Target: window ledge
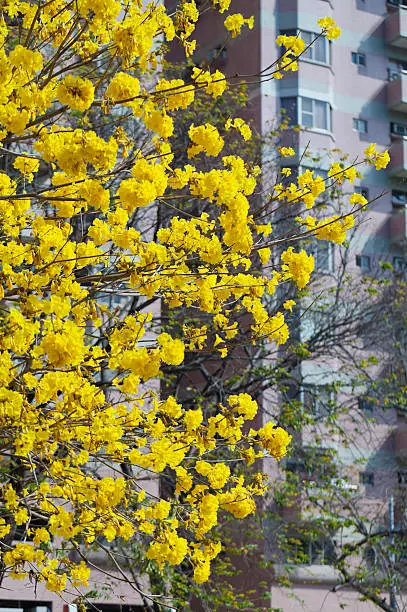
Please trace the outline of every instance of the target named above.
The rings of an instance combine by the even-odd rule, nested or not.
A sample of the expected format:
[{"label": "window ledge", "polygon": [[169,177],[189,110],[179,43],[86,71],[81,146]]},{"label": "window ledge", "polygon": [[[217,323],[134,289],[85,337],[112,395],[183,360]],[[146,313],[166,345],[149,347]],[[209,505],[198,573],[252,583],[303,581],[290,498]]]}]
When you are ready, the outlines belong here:
[{"label": "window ledge", "polygon": [[323,67],[328,68],[333,75],[335,74],[331,64],[330,66],[330,64],[311,59],[307,58],[300,57],[299,60],[301,62],[309,63],[310,64],[317,65]]},{"label": "window ledge", "polygon": [[330,130],[326,130],[317,128],[313,128],[304,126],[302,126],[302,130],[306,133],[310,132],[330,137],[332,141],[336,141],[334,134]]}]

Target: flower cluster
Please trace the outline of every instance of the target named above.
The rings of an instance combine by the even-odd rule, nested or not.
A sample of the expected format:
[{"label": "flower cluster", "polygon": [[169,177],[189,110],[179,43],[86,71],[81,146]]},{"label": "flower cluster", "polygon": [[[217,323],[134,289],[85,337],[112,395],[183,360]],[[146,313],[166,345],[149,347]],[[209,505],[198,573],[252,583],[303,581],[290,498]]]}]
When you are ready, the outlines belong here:
[{"label": "flower cluster", "polygon": [[[196,45],[192,37],[200,13],[194,0],[181,2],[171,15],[162,3],[110,0],[51,1],[39,4],[15,0],[4,3],[0,35],[0,141],[13,160],[0,175],[0,298],[2,302],[0,326],[0,425],[13,475],[4,479],[0,517],[3,571],[13,578],[30,577],[56,592],[89,585],[89,565],[71,561],[70,551],[80,550],[83,555],[101,539],[143,542],[147,558],[157,568],[189,562],[198,583],[208,580],[211,562],[222,549],[216,531],[221,511],[242,519],[256,511],[256,498],[265,494],[266,484],[263,474],[240,474],[219,457],[226,452],[235,464],[251,465],[268,454],[277,461],[286,454],[291,434],[270,422],[257,429],[249,428],[259,409],[249,394],[232,395],[207,414],[197,402],[193,407],[183,404],[175,394],[163,399],[156,389],[164,367],[170,371],[183,363],[186,350],[216,351],[223,357],[244,332],[254,344],[263,337],[279,346],[289,339],[284,310],[292,309],[292,300],[275,309],[266,307],[266,295],[273,295],[281,282],[294,282],[300,290],[308,284],[314,260],[302,250],[282,249],[280,265],[269,241],[272,224],[255,217],[250,203],[261,170],[238,155],[222,155],[226,141],[237,135],[236,149],[251,136],[250,126],[240,118],[222,119],[222,126],[187,124],[189,164],[176,157],[178,142],[174,141],[174,114],[189,109],[202,91],[218,99],[228,86],[222,72],[193,67],[191,80],[166,77],[156,69],[164,41],[179,40],[189,58]],[[288,186],[276,184],[274,198],[311,208],[326,186],[322,178],[307,170]],[[300,221],[318,238],[342,243],[353,218],[349,217]],[[181,306],[200,316],[181,330],[159,329],[153,316],[159,303],[167,313]],[[145,481],[146,472],[159,476],[164,470],[175,480],[175,494],[169,501],[153,497]],[[286,49],[279,68],[290,71],[304,47],[300,37],[279,37]],[[225,29],[235,37],[243,25],[253,28],[253,19],[236,14],[225,17]],[[14,526],[23,527],[34,544],[11,542]],[[192,216],[184,213],[183,201],[196,200],[206,211]],[[385,164],[387,156],[369,148],[366,156],[379,168]],[[66,555],[58,556],[52,548],[51,537],[61,538]],[[222,14],[229,9],[230,0],[212,0],[211,5]],[[330,38],[337,36],[333,24],[325,20],[321,26]],[[178,212],[162,225],[162,211],[165,206]],[[25,482],[17,482],[12,462],[17,461]],[[117,297],[132,305],[126,313],[117,304]],[[281,148],[281,155],[293,155],[294,150]],[[40,515],[44,526],[34,525]],[[256,264],[257,252],[264,269]],[[364,204],[354,199],[351,206]]]}]

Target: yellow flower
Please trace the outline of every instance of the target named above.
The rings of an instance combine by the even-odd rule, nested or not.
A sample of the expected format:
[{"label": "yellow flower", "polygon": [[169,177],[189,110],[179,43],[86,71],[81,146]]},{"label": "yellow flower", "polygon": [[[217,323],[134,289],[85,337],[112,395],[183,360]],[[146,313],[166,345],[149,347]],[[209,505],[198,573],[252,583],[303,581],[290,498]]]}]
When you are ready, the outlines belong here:
[{"label": "yellow flower", "polygon": [[0,540],[6,537],[7,536],[11,529],[11,525],[7,525],[4,518],[1,517],[0,520]]},{"label": "yellow flower", "polygon": [[115,102],[122,102],[131,105],[131,103],[138,95],[140,91],[140,83],[138,79],[131,75],[123,72],[117,72],[110,82],[106,90],[105,97],[114,101]]},{"label": "yellow flower", "polygon": [[366,198],[360,194],[356,194],[356,193],[351,195],[349,200],[351,205],[361,205],[363,206],[367,204],[368,202]]},{"label": "yellow flower", "polygon": [[90,575],[90,566],[89,568],[83,560],[78,564],[73,566],[70,570],[70,574],[72,579],[72,583],[74,587],[81,586],[85,586],[85,587],[89,586],[88,582]]},{"label": "yellow flower", "polygon": [[195,127],[194,124],[191,125],[188,132],[190,138],[193,144],[188,149],[188,157],[193,157],[203,151],[207,156],[218,156],[224,145],[224,139],[220,136],[216,127],[208,123],[207,124]]},{"label": "yellow flower", "polygon": [[283,55],[279,62],[279,67],[285,70],[289,69],[293,69],[291,66],[293,62],[295,71],[297,68],[296,63],[292,60],[297,57],[304,51],[305,45],[304,41],[299,35],[295,36],[279,35],[276,40],[276,44],[280,46],[284,46],[287,50]]},{"label": "yellow flower", "polygon": [[278,150],[281,156],[286,157],[294,156],[295,154],[295,152],[293,148],[291,147],[278,147]]},{"label": "yellow flower", "polygon": [[327,39],[338,39],[341,34],[341,30],[336,24],[333,18],[326,17],[318,20],[318,24],[324,32]]},{"label": "yellow flower", "polygon": [[60,102],[67,105],[70,108],[74,110],[85,111],[91,106],[94,100],[94,88],[92,82],[88,79],[83,79],[73,75],[69,75],[58,83],[56,94]]},{"label": "yellow flower", "polygon": [[292,247],[290,247],[280,256],[283,263],[282,269],[287,272],[288,278],[292,278],[296,283],[299,289],[303,288],[308,284],[311,274],[314,269],[314,259],[312,254],[308,255],[303,249],[298,253],[294,252]]},{"label": "yellow flower", "polygon": [[162,360],[166,363],[170,365],[179,365],[184,359],[184,346],[183,342],[179,339],[174,339],[167,333],[161,333],[157,339],[158,343],[161,347],[160,355]]},{"label": "yellow flower", "polygon": [[385,169],[390,161],[390,157],[388,151],[383,151],[385,152],[379,153],[376,157],[375,162],[375,166],[376,170]]},{"label": "yellow flower", "polygon": [[272,456],[276,459],[281,459],[286,454],[288,446],[291,440],[291,436],[283,428],[277,427],[271,422],[267,422],[264,427],[258,430],[258,433],[262,447]]},{"label": "yellow flower", "polygon": [[39,167],[39,160],[31,157],[22,156],[18,156],[15,160],[13,164],[14,168],[20,171],[22,175],[26,178],[28,182],[32,182],[34,177],[34,173],[38,171]]},{"label": "yellow flower", "polygon": [[230,15],[224,20],[224,25],[227,30],[231,32],[233,38],[239,35],[242,27],[246,24],[250,28],[248,29],[253,29],[254,23],[254,17],[252,16],[248,18],[244,18],[242,14],[238,13],[236,14]]},{"label": "yellow flower", "polygon": [[283,307],[291,312],[292,312],[292,308],[295,306],[296,302],[293,300],[287,300],[283,303]]},{"label": "yellow flower", "polygon": [[36,72],[38,72],[43,66],[43,61],[41,53],[38,51],[33,51],[22,46],[19,43],[9,54],[8,60],[12,66],[25,73],[28,78],[32,78]]},{"label": "yellow flower", "polygon": [[381,169],[386,168],[390,160],[389,152],[386,150],[381,153],[378,152],[376,148],[376,143],[372,143],[365,149],[364,153],[370,162],[375,165],[377,171]]}]

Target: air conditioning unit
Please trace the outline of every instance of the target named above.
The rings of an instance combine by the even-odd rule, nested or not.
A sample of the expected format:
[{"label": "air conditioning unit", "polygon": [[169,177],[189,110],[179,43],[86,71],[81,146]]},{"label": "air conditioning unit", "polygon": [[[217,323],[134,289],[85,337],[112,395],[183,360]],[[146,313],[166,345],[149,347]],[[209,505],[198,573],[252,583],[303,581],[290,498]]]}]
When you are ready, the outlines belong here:
[{"label": "air conditioning unit", "polygon": [[401,71],[396,69],[390,69],[389,67],[388,72],[388,80],[390,81],[399,80],[401,77]]},{"label": "air conditioning unit", "polygon": [[392,191],[392,201],[394,204],[403,205],[407,204],[407,193],[398,191]]}]

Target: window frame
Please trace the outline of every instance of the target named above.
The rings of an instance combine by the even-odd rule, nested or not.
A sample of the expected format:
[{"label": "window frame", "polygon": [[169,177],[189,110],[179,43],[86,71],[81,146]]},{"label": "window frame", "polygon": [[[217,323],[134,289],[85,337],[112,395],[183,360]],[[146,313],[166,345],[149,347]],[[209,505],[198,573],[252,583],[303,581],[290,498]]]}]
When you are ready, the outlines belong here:
[{"label": "window frame", "polygon": [[398,469],[397,476],[399,486],[407,486],[407,470]]},{"label": "window frame", "polygon": [[[309,405],[310,412],[316,419],[325,418],[330,415],[331,411],[329,404],[336,401],[336,394],[330,385],[321,385],[309,383],[304,383],[301,385],[300,398],[305,407],[308,407],[307,402],[307,396],[311,398]],[[320,401],[320,393],[327,393],[326,403]]]},{"label": "window frame", "polygon": [[367,199],[369,202],[369,188],[359,185],[354,187],[354,192],[361,195]]},{"label": "window frame", "polygon": [[398,136],[405,137],[407,136],[407,124],[401,123],[396,121],[392,121],[391,123],[390,121],[390,134],[394,136]]},{"label": "window frame", "polygon": [[351,63],[357,66],[358,66],[366,68],[367,63],[366,58],[366,54],[364,53],[351,51]]},{"label": "window frame", "polygon": [[[299,96],[300,103],[298,110],[298,116],[301,116],[301,120],[300,124],[309,129],[317,130],[325,132],[332,132],[332,126],[331,111],[332,113],[331,105],[326,101],[313,98],[309,98],[305,96]],[[326,127],[320,127],[315,125],[316,109],[318,104],[324,105],[325,117],[326,123]],[[304,113],[312,117],[312,125],[306,125],[303,120],[304,116]],[[304,101],[311,102],[312,110],[308,111],[309,110],[304,111]]]},{"label": "window frame", "polygon": [[295,542],[295,548],[294,552],[296,559],[290,562],[298,566],[309,567],[322,565],[323,566],[331,566],[335,556],[335,545],[331,535],[315,534],[312,533],[312,525],[309,530],[303,529],[299,532],[290,534],[291,539]]},{"label": "window frame", "polygon": [[[322,273],[329,274],[334,273],[335,269],[335,245],[331,242],[324,240],[320,240],[314,239],[311,243],[309,250],[309,254],[313,254],[315,265],[315,270]],[[325,267],[323,264],[324,262],[325,252],[326,254],[327,265]]]},{"label": "window frame", "polygon": [[[365,119],[354,117],[353,120],[353,130],[361,134],[367,134],[368,132],[368,121]],[[363,129],[359,128],[363,127]]]},{"label": "window frame", "polygon": [[358,409],[365,414],[373,414],[375,406],[374,402],[367,397],[369,396],[361,396],[359,397],[358,398]]},{"label": "window frame", "polygon": [[[370,255],[361,254],[357,254],[355,258],[356,262],[356,266],[360,268],[362,272],[366,272],[371,270],[371,264],[372,264]],[[362,263],[364,261],[368,264],[367,266]]]},{"label": "window frame", "polygon": [[[326,134],[332,134],[332,107],[330,103],[324,100],[309,98],[306,96],[284,96],[280,98],[280,110],[285,108],[286,112],[286,116],[292,120],[295,112],[296,119],[296,123],[290,123],[289,126],[301,125],[306,129]],[[314,125],[315,113],[317,104],[325,105],[326,128]],[[312,125],[305,125],[303,122],[303,116],[304,112],[308,114],[312,117]],[[304,101],[311,101],[311,111],[304,111]],[[292,108],[287,110],[289,104],[293,105]]]},{"label": "window frame", "polygon": [[393,255],[393,264],[392,262],[394,272],[399,273],[403,272],[407,270],[407,261],[405,257],[399,255],[395,255],[394,257]]},{"label": "window frame", "polygon": [[[308,49],[302,54],[300,59],[306,61],[329,67],[332,65],[332,46],[330,41],[324,36],[318,36],[317,32],[306,30],[299,30],[306,46],[310,45]],[[322,44],[323,55],[325,59],[321,60],[314,57],[317,49],[317,45]],[[306,38],[310,38],[307,42]]]},{"label": "window frame", "polygon": [[359,483],[364,486],[374,487],[375,485],[375,475],[373,471],[363,471],[359,472]]}]

